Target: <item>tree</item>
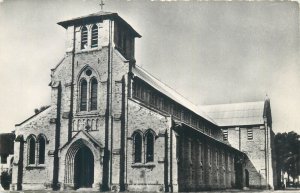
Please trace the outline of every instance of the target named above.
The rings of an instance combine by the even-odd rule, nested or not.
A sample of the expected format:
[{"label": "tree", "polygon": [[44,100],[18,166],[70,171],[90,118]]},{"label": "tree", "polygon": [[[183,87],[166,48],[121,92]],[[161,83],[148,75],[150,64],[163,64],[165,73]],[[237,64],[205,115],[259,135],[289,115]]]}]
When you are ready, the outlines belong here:
[{"label": "tree", "polygon": [[300,135],[295,132],[291,131],[293,132],[285,133],[277,133],[274,140],[275,144],[276,159],[277,167],[277,171],[286,172],[287,172],[288,176],[290,176],[293,178],[293,182],[300,174],[300,139]]},{"label": "tree", "polygon": [[39,108],[35,108],[34,110],[35,114],[37,114],[43,111],[49,107],[49,105],[47,106],[42,106]]}]

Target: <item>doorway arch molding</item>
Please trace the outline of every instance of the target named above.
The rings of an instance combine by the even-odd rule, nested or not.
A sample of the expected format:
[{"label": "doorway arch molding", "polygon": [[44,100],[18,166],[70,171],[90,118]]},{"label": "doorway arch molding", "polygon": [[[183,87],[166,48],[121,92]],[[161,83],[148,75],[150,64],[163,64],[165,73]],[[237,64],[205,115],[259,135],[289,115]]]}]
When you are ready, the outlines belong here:
[{"label": "doorway arch molding", "polygon": [[74,187],[74,176],[75,170],[74,172],[75,157],[77,153],[81,148],[86,147],[90,149],[93,155],[94,159],[94,182],[93,187],[99,186],[95,184],[97,184],[101,183],[101,180],[99,175],[96,174],[100,173],[100,168],[96,166],[100,166],[101,155],[100,150],[101,152],[101,148],[96,148],[94,144],[82,138],[81,138],[79,139],[78,139],[72,143],[70,145],[66,153],[65,158],[65,164],[64,162],[65,167],[64,184],[68,184]]}]

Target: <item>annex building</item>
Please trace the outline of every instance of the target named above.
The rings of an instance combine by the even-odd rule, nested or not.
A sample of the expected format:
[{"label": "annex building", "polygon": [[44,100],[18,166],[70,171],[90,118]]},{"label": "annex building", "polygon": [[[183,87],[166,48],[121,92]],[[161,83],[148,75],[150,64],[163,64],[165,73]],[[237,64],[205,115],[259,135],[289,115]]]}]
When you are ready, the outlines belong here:
[{"label": "annex building", "polygon": [[275,176],[272,147],[272,124],[269,98],[261,102],[197,107],[136,64],[134,51],[136,39],[142,36],[116,13],[101,12],[57,23],[67,30],[66,55],[51,71],[51,106],[45,110],[16,125],[14,151],[13,170],[11,190],[52,189],[56,190],[90,188],[95,190],[161,191],[171,192],[239,188],[274,188]]}]

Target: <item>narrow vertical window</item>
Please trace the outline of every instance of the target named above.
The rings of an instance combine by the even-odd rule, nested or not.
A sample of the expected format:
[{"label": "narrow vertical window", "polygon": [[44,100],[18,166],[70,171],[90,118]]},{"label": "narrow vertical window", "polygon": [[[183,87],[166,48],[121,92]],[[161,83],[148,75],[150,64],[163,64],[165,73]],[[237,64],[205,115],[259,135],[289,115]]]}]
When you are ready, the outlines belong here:
[{"label": "narrow vertical window", "polygon": [[188,141],[188,155],[190,163],[191,165],[192,161],[192,156],[193,146],[192,139],[189,138]]},{"label": "narrow vertical window", "polygon": [[181,148],[180,144],[180,140],[179,136],[176,135],[176,155],[177,161],[180,161],[181,155],[181,153],[180,148]]},{"label": "narrow vertical window", "polygon": [[252,128],[248,128],[247,131],[247,139],[249,140],[253,140],[253,129]]},{"label": "narrow vertical window", "polygon": [[29,153],[29,159],[28,163],[31,164],[35,164],[35,151],[36,143],[34,138],[32,137],[31,136],[28,142],[29,146],[29,150],[28,155]]},{"label": "narrow vertical window", "polygon": [[169,102],[167,98],[163,98],[162,105],[164,106],[162,107],[163,111],[167,112],[171,112],[169,110]]},{"label": "narrow vertical window", "polygon": [[198,151],[199,155],[199,160],[201,167],[203,163],[203,158],[202,154],[203,150],[202,144],[203,143],[199,142],[199,153]]},{"label": "narrow vertical window", "polygon": [[85,49],[87,46],[87,44],[88,40],[87,42],[88,38],[88,31],[86,27],[84,27],[86,26],[82,27],[81,32],[81,49]]},{"label": "narrow vertical window", "polygon": [[94,77],[91,82],[91,110],[97,110],[97,91],[98,83],[96,79]]},{"label": "narrow vertical window", "polygon": [[228,129],[223,129],[223,141],[228,141]]},{"label": "narrow vertical window", "polygon": [[218,155],[218,151],[216,149],[215,154],[215,161],[217,168],[219,164],[217,163],[219,162],[218,158],[219,160]]},{"label": "narrow vertical window", "polygon": [[154,160],[154,135],[150,132],[149,131],[146,135],[146,162],[153,162]]},{"label": "narrow vertical window", "polygon": [[207,154],[208,164],[211,165],[211,155],[210,148],[211,147],[207,146]]},{"label": "narrow vertical window", "polygon": [[40,137],[38,142],[39,146],[39,162],[37,163],[42,164],[46,163],[45,162],[45,145],[46,141],[45,141],[44,137]]},{"label": "narrow vertical window", "polygon": [[135,133],[133,138],[133,142],[134,156],[134,161],[135,163],[139,163],[143,160],[141,160],[142,156],[142,137],[140,133]]},{"label": "narrow vertical window", "polygon": [[97,25],[93,25],[92,29],[91,42],[91,47],[93,47],[91,48],[98,47],[98,29]]},{"label": "narrow vertical window", "polygon": [[81,94],[80,99],[80,110],[82,111],[86,111],[87,109],[87,81],[84,79],[83,78],[80,84],[80,90]]}]

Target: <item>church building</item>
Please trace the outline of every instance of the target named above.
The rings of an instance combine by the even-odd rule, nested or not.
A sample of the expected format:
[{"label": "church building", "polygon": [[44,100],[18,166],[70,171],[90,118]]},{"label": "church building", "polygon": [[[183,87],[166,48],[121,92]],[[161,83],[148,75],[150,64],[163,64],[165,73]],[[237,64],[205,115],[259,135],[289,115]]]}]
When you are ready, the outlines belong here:
[{"label": "church building", "polygon": [[57,23],[66,29],[66,52],[64,57],[51,71],[51,103],[48,108],[16,125],[15,133],[13,169],[11,190],[39,190],[43,189],[66,190],[86,188],[103,191],[111,190],[118,191],[164,191],[169,192],[240,188],[274,188],[273,177],[274,172],[272,158],[272,124],[269,98],[263,102],[197,107],[135,63],[135,39],[142,36],[116,13],[102,11],[92,14]]}]

